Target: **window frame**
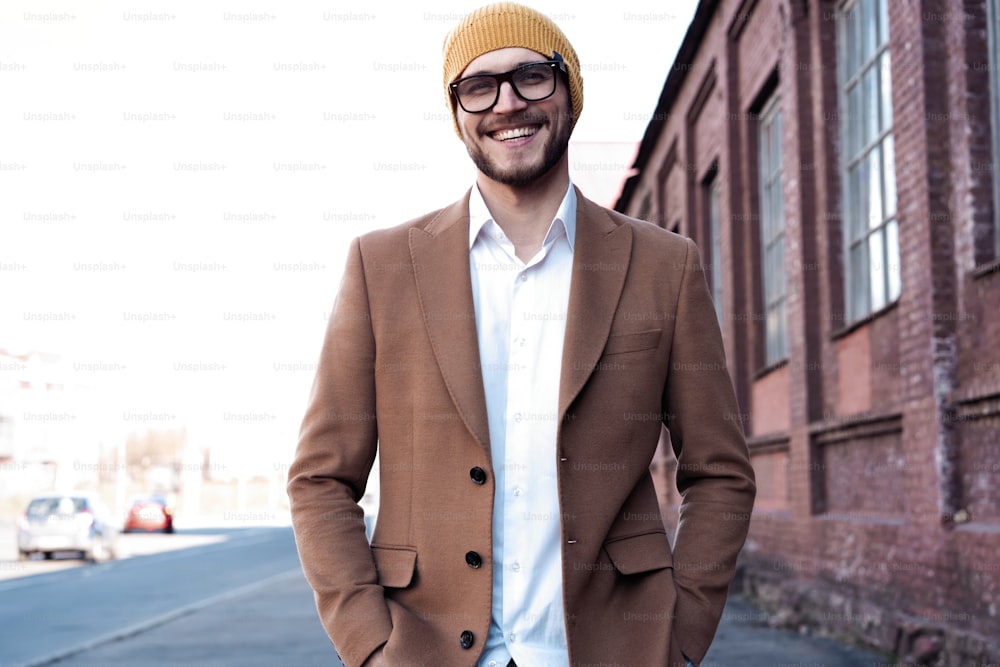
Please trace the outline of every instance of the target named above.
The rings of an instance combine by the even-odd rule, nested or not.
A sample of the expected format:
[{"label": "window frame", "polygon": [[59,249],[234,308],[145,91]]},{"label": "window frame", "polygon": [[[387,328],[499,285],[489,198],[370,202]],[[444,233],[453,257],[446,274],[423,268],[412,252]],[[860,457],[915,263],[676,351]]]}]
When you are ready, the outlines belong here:
[{"label": "window frame", "polygon": [[[894,119],[892,104],[891,56],[888,20],[888,0],[844,0],[837,10],[837,97],[840,110],[840,157],[839,172],[842,188],[842,225],[841,232],[844,263],[844,312],[846,325],[850,326],[888,308],[899,300],[902,291],[899,246],[898,194],[896,181]],[[876,200],[868,194],[873,179],[869,169],[874,154],[878,161],[878,207],[881,212],[876,223],[872,224],[872,203]],[[874,42],[867,45],[871,52],[861,61],[867,35],[863,30],[873,20],[875,21]],[[871,129],[864,112],[875,110],[875,130]],[[891,212],[887,213],[889,183],[886,173],[891,173]],[[865,106],[869,92],[874,94],[878,104]],[[881,255],[874,264],[870,254],[873,245]],[[874,90],[865,90],[872,72],[875,80]],[[852,18],[860,31],[853,33]],[[850,38],[860,39],[858,43],[847,44]],[[873,267],[880,267],[878,274]]]},{"label": "window frame", "polygon": [[[758,197],[760,244],[761,289],[764,312],[763,322],[764,356],[765,367],[770,367],[788,358],[788,336],[787,313],[788,278],[785,272],[786,262],[784,202],[783,185],[783,163],[780,95],[776,89],[761,107],[756,126],[758,162]],[[764,134],[767,127],[773,124],[777,126],[777,151],[772,155]],[[772,256],[772,249],[781,254],[777,262]],[[776,312],[773,322],[776,329],[772,330],[772,312]]]},{"label": "window frame", "polygon": [[709,227],[711,258],[710,272],[712,293],[713,300],[718,320],[721,328],[723,323],[723,296],[721,222],[721,181],[717,168],[707,186],[708,204],[707,208]]}]

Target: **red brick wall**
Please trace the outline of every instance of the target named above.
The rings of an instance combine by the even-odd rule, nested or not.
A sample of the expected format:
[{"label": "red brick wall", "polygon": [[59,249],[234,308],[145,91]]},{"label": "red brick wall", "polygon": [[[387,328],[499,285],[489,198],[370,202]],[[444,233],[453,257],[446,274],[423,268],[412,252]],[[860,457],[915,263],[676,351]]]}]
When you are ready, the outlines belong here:
[{"label": "red brick wall", "polygon": [[[635,189],[656,203],[650,215],[707,244],[700,185],[708,166],[717,162],[722,185],[726,346],[761,490],[743,560],[745,587],[790,624],[810,623],[907,657],[917,637],[935,635],[943,648],[933,664],[960,665],[1000,661],[1000,321],[1000,274],[993,252],[993,182],[997,157],[991,154],[984,0],[889,1],[895,148],[902,283],[902,298],[867,320],[849,325],[844,318],[838,99],[836,17],[841,3],[830,0],[764,2],[721,0],[684,81],[668,110],[669,118]],[[775,368],[763,369],[755,111],[774,86],[781,97],[789,358]],[[680,502],[672,486],[673,461],[667,452],[655,468],[666,512]],[[635,214],[641,195],[626,210]]]},{"label": "red brick wall", "polygon": [[763,377],[753,382],[751,398],[751,403],[755,408],[755,414],[752,420],[752,428],[749,433],[756,436],[766,435],[776,433],[787,433],[790,427],[789,400],[789,370],[787,364],[772,371]]}]

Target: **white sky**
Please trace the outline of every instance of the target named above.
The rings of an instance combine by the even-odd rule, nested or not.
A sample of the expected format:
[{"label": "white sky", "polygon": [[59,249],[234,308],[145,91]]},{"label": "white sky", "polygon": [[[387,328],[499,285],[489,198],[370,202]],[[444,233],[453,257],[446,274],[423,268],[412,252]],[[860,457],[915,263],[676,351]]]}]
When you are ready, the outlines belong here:
[{"label": "white sky", "polygon": [[[147,423],[156,428],[188,427],[195,443],[242,455],[259,467],[288,460],[313,370],[275,370],[275,365],[314,364],[349,239],[372,228],[391,226],[454,201],[472,183],[473,169],[447,115],[441,81],[440,48],[444,35],[462,14],[484,3],[459,1],[341,3],[317,2],[3,3],[0,17],[0,348],[64,354],[74,381],[97,388],[107,399],[94,417],[110,434],[142,428],[124,413],[174,415]],[[589,8],[543,0],[532,5],[557,19],[584,63],[585,105],[573,142],[639,142],[697,3],[626,0]],[[73,363],[125,366],[111,371],[72,370]],[[225,415],[271,415],[262,421],[242,424]],[[174,364],[203,364],[216,370],[178,370]],[[166,321],[134,321],[134,314],[165,316]],[[166,120],[137,120],[125,114],[153,114]],[[239,114],[258,114],[266,120],[233,120]],[[260,321],[236,321],[233,315],[265,318]],[[125,167],[96,172],[94,164]],[[614,181],[625,177],[604,166]],[[213,167],[192,173],[192,164]],[[188,270],[201,263],[214,270]],[[196,65],[216,71],[189,71]]]}]

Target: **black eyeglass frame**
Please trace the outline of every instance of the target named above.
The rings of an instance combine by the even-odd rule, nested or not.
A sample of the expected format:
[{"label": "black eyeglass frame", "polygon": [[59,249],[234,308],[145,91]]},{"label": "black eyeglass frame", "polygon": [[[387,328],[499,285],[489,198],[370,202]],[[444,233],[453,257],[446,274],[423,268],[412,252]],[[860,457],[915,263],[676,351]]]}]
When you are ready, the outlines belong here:
[{"label": "black eyeglass frame", "polygon": [[[552,92],[542,97],[535,99],[530,99],[524,96],[518,89],[513,80],[514,75],[525,68],[541,65],[548,65],[563,72],[568,73],[564,58],[557,52],[553,51],[553,59],[545,61],[526,63],[506,72],[495,74],[477,74],[457,80],[449,84],[449,91],[459,106],[468,113],[475,114],[485,113],[493,109],[499,100],[500,90],[503,82],[510,83],[511,88],[518,97],[527,102],[536,102],[544,100],[554,95],[558,87],[558,74],[554,78]],[[479,111],[469,111],[462,103],[457,89],[459,85],[465,81],[482,77],[490,77],[497,81],[496,96],[492,104]]]}]

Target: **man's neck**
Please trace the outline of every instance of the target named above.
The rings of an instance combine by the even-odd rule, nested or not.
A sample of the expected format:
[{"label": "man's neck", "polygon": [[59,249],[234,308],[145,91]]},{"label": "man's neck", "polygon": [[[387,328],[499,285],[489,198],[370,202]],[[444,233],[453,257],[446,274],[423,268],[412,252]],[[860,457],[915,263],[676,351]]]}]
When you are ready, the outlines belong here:
[{"label": "man's neck", "polygon": [[517,257],[527,263],[541,248],[548,230],[566,193],[569,183],[568,169],[566,163],[560,163],[547,174],[530,185],[518,187],[504,185],[479,174],[477,183],[484,200],[494,219],[514,245]]}]

